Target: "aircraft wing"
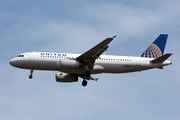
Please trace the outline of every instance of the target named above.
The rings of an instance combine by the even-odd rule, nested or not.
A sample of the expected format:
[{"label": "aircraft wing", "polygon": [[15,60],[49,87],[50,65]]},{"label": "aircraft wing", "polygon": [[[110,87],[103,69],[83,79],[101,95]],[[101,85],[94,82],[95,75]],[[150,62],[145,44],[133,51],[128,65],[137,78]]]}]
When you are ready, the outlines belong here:
[{"label": "aircraft wing", "polygon": [[77,60],[81,63],[94,63],[97,58],[99,58],[100,55],[105,51],[106,51],[109,46],[107,45],[117,36],[113,36],[115,37],[107,38],[100,43],[89,50],[83,54],[78,57],[77,56]]}]

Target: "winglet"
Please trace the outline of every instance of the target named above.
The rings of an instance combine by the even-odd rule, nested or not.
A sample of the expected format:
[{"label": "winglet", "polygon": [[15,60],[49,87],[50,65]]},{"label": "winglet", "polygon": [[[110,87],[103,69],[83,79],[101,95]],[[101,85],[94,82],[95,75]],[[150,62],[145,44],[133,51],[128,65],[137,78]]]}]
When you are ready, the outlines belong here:
[{"label": "winglet", "polygon": [[115,39],[117,35],[116,35],[111,38]]},{"label": "winglet", "polygon": [[167,59],[173,54],[170,53],[168,53],[164,55],[154,59],[155,60],[150,61],[153,63],[161,63],[165,61]]}]

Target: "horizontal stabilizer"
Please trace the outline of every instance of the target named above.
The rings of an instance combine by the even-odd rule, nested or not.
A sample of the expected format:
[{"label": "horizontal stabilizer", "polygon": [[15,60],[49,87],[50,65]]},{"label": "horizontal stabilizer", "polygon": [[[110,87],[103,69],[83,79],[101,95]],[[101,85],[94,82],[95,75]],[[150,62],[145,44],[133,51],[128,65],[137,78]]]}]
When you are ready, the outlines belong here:
[{"label": "horizontal stabilizer", "polygon": [[164,55],[154,59],[155,60],[150,61],[153,63],[161,63],[165,61],[167,59],[173,54],[170,53],[168,53]]}]

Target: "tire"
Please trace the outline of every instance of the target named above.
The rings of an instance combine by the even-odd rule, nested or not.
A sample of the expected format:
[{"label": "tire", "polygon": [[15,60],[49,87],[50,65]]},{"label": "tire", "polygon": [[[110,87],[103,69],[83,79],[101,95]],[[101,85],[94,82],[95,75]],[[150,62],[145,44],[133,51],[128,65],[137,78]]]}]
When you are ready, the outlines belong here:
[{"label": "tire", "polygon": [[85,87],[87,85],[87,81],[85,80],[83,80],[82,85],[83,86]]},{"label": "tire", "polygon": [[29,77],[31,80],[33,76],[31,75],[29,75]]}]

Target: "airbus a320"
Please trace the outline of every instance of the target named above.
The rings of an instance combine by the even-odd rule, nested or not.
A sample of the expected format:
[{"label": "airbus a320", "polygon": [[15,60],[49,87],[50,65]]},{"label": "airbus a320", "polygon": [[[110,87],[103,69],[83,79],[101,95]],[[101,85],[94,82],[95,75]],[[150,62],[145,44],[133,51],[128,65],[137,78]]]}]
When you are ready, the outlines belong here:
[{"label": "airbus a320", "polygon": [[58,82],[77,82],[79,77],[83,79],[82,83],[83,87],[87,85],[87,80],[93,80],[97,81],[98,79],[99,78],[94,78],[93,79],[92,74],[106,73],[124,73],[133,72],[151,69],[156,68],[161,69],[165,66],[170,65],[173,63],[171,61],[167,60],[172,54],[170,53],[164,54],[164,51],[168,35],[166,34],[160,34],[156,40],[139,56],[135,57],[129,56],[122,56],[106,55],[102,55],[103,52],[107,51],[107,50],[109,46],[108,45],[111,41],[115,39],[116,36],[109,38],[106,39],[101,42],[89,50],[82,54],[57,53],[56,51],[55,53],[49,52],[29,52],[23,53],[19,55],[15,58],[11,60],[10,61],[10,65],[14,66],[15,67],[25,69],[29,69],[30,73],[29,78],[32,79],[34,70],[47,70],[58,71],[62,72],[55,75],[57,83]]}]

